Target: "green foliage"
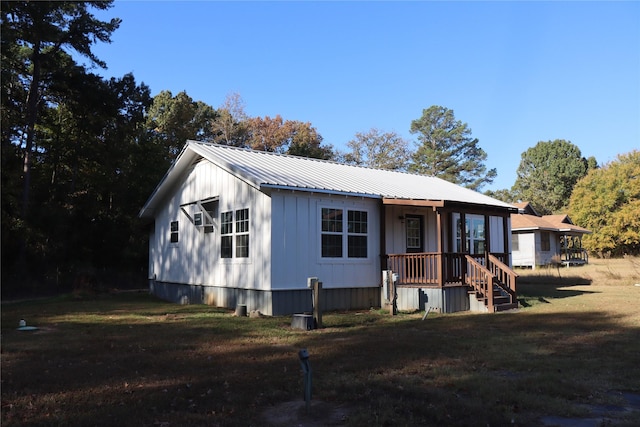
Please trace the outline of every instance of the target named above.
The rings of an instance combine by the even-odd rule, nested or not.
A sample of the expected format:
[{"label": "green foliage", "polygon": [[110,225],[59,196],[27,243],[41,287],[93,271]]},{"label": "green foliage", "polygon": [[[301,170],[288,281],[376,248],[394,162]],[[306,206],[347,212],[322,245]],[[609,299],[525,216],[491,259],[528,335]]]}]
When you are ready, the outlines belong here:
[{"label": "green foliage", "polygon": [[485,152],[478,145],[478,139],[471,137],[471,130],[467,124],[455,119],[453,110],[438,106],[432,106],[423,111],[422,117],[411,122],[411,134],[418,134],[419,146],[413,157],[409,170],[421,174],[439,177],[451,182],[476,190],[486,184],[492,183],[497,174],[495,168],[487,171],[484,162],[487,156]]},{"label": "green foliage", "polygon": [[573,221],[579,225],[590,229],[593,233],[583,238],[583,245],[590,251],[603,254],[609,252],[615,255],[640,253],[640,151],[635,150],[627,154],[619,155],[617,159],[599,169],[592,170],[575,185],[570,201],[570,214]]},{"label": "green foliage", "polygon": [[410,157],[409,143],[394,132],[383,132],[373,127],[370,131],[356,133],[355,138],[347,143],[347,147],[351,149],[349,153],[343,154],[345,163],[375,168],[391,170],[406,170]]},{"label": "green foliage", "polygon": [[509,189],[500,189],[495,191],[491,190],[484,191],[484,194],[507,203],[514,203],[518,201],[518,199],[514,193]]},{"label": "green foliage", "polygon": [[200,101],[195,101],[183,91],[179,93],[174,97],[170,91],[163,91],[154,97],[153,102],[147,114],[146,125],[152,136],[157,142],[165,147],[166,153],[170,159],[174,159],[180,151],[188,139],[194,139],[202,141],[213,141],[213,123],[219,115],[212,107]]},{"label": "green foliage", "polygon": [[596,165],[595,158],[586,159],[582,156],[580,149],[569,141],[561,140],[553,140],[555,141],[539,142],[533,147],[524,152],[521,157],[521,161],[517,170],[517,178],[512,190],[517,199],[527,201],[534,205],[537,211],[544,215],[562,211],[567,205],[576,182],[586,174],[590,166],[592,168]]}]

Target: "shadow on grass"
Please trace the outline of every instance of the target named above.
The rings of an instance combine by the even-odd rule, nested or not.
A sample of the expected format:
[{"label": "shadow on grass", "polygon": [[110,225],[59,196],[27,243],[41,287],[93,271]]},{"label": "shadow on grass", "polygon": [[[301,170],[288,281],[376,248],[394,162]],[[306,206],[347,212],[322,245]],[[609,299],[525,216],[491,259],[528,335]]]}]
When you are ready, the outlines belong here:
[{"label": "shadow on grass", "polygon": [[586,277],[572,275],[560,276],[550,273],[549,274],[533,275],[523,275],[519,277],[517,286],[518,292],[518,301],[522,307],[530,307],[539,303],[547,303],[553,299],[558,299],[574,297],[586,294],[598,293],[581,289],[572,289],[579,286],[582,287],[591,285],[592,281]]},{"label": "shadow on grass", "polygon": [[[640,351],[639,328],[624,327],[615,314],[599,311],[548,315],[527,311],[489,315],[434,315],[421,322],[420,314],[391,317],[376,311],[360,313],[327,313],[324,318],[325,329],[310,331],[291,330],[289,318],[235,318],[230,313],[205,306],[178,306],[144,297],[98,299],[92,311],[90,301],[72,301],[6,306],[2,312],[2,425],[213,425],[228,426],[265,425],[261,415],[266,408],[302,397],[302,379],[297,351],[307,347],[313,372],[314,399],[351,408],[346,425],[507,425],[514,419],[518,425],[535,425],[540,414],[574,415],[573,402],[601,400],[613,388],[639,392],[640,370],[635,359]],[[32,334],[16,331],[13,319],[26,311],[42,329]]]}]

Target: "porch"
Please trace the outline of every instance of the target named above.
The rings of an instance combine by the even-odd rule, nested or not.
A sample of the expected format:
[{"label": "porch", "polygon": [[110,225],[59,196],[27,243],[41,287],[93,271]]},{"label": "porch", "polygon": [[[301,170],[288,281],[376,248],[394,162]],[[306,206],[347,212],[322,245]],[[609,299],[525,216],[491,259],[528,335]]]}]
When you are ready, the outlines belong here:
[{"label": "porch", "polygon": [[438,288],[442,289],[451,288],[466,288],[468,295],[486,308],[490,312],[500,311],[517,308],[516,281],[518,276],[508,265],[508,253],[488,253],[484,255],[476,254],[444,252],[422,252],[421,253],[387,254],[387,267],[396,275],[395,288]]}]

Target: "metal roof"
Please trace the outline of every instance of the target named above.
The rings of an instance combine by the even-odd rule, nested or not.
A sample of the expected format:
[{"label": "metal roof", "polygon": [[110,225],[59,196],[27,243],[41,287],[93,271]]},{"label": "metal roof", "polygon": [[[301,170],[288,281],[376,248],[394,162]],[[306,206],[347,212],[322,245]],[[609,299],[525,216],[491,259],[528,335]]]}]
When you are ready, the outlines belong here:
[{"label": "metal roof", "polygon": [[140,212],[140,216],[149,216],[161,194],[165,181],[174,181],[179,170],[194,159],[194,153],[226,170],[262,191],[276,188],[350,195],[382,199],[382,198],[456,202],[467,203],[516,210],[514,206],[474,191],[435,177],[342,164],[334,162],[279,154],[188,140],[186,145],[174,164]]}]

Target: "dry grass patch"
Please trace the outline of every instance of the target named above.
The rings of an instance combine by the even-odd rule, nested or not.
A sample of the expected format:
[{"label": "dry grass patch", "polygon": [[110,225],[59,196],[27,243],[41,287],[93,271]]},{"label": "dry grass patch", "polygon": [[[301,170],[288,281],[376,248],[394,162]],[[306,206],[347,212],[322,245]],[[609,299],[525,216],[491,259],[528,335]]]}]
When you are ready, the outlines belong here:
[{"label": "dry grass patch", "polygon": [[[620,392],[640,394],[640,288],[627,283],[601,282],[596,273],[618,268],[596,264],[589,266],[589,282],[557,283],[556,276],[523,278],[518,293],[525,307],[518,311],[488,315],[463,313],[452,315],[431,314],[422,322],[422,313],[405,313],[392,318],[382,311],[324,313],[325,329],[313,331],[291,330],[289,317],[236,318],[231,311],[204,306],[180,306],[158,301],[146,295],[107,295],[81,299],[71,297],[10,304],[2,306],[2,426],[70,425],[127,426],[267,426],[266,413],[300,407],[289,403],[302,400],[302,377],[296,351],[308,348],[313,372],[313,398],[321,412],[336,415],[330,422],[343,425],[541,425],[544,416],[587,417],[592,404],[620,404]],[[640,411],[615,415],[615,425],[639,425]],[[41,328],[34,332],[16,331],[20,317]],[[587,269],[562,269],[561,274],[585,280]],[[323,419],[302,418],[301,425],[322,425]]]}]

